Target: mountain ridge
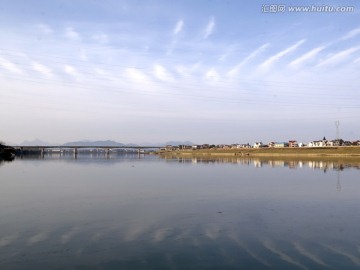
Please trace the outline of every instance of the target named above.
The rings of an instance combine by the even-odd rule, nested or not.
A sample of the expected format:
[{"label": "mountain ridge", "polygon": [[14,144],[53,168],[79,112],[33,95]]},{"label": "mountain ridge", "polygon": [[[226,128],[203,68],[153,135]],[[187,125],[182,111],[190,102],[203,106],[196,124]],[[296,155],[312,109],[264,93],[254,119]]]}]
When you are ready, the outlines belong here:
[{"label": "mountain ridge", "polygon": [[181,145],[193,145],[195,144],[190,141],[168,141],[164,143],[143,143],[139,144],[129,143],[128,144],[117,142],[113,140],[83,140],[67,142],[62,144],[48,143],[50,142],[43,141],[39,139],[35,139],[33,140],[26,140],[20,144],[18,145],[27,146],[48,146],[52,145],[67,146],[159,146],[174,145],[172,146]]}]

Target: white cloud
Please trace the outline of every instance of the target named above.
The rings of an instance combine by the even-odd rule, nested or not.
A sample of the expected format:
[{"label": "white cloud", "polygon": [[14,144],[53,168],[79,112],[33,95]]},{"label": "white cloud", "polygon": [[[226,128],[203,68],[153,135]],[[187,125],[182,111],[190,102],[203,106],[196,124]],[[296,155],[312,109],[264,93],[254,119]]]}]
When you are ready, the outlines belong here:
[{"label": "white cloud", "polygon": [[315,48],[308,52],[296,59],[291,62],[288,66],[292,68],[294,68],[298,67],[305,62],[310,60],[312,59],[320,52],[325,48],[327,47],[325,46],[322,46]]},{"label": "white cloud", "polygon": [[184,22],[183,20],[179,20],[176,24],[175,29],[174,27],[173,34],[175,35],[179,34],[181,32],[183,28]]},{"label": "white cloud", "polygon": [[135,82],[140,83],[148,83],[150,78],[141,71],[135,68],[128,68],[126,69],[125,70],[125,76]]},{"label": "white cloud", "polygon": [[232,77],[236,75],[239,70],[240,69],[247,63],[252,59],[254,58],[265,50],[269,45],[269,43],[266,43],[258,48],[250,54],[240,63],[228,72],[227,75],[228,76]]},{"label": "white cloud", "polygon": [[98,68],[94,68],[94,70],[98,75],[102,76],[107,75],[107,72],[102,69]]},{"label": "white cloud", "polygon": [[71,76],[77,79],[79,79],[80,75],[75,68],[69,65],[65,65],[64,68],[65,73],[66,73]]},{"label": "white cloud", "polygon": [[264,70],[268,70],[275,62],[279,60],[284,56],[297,49],[301,44],[305,42],[305,39],[303,39],[293,45],[278,53],[272,56],[265,61],[261,64],[260,65],[260,69]]},{"label": "white cloud", "polygon": [[350,31],[345,35],[341,38],[341,40],[345,40],[350,39],[360,34],[360,27],[355,29],[354,29]]},{"label": "white cloud", "polygon": [[52,70],[49,68],[37,62],[33,62],[32,65],[33,65],[33,69],[38,72],[46,76],[47,77],[52,77],[53,75]]},{"label": "white cloud", "polygon": [[185,67],[181,65],[179,66],[177,66],[176,69],[177,73],[181,75],[183,77],[187,77],[189,76],[188,69]]},{"label": "white cloud", "polygon": [[207,71],[205,75],[206,77],[207,78],[213,81],[218,81],[220,78],[219,74],[215,69],[211,69]]},{"label": "white cloud", "polygon": [[337,64],[345,60],[353,53],[359,50],[360,50],[360,46],[356,46],[358,47],[353,47],[346,50],[340,52],[336,54],[332,55],[323,61],[318,64],[317,66],[332,65]]},{"label": "white cloud", "polygon": [[48,25],[44,24],[38,24],[37,27],[43,34],[49,34],[53,33],[53,29]]},{"label": "white cloud", "polygon": [[103,33],[99,33],[101,34],[94,35],[92,36],[93,40],[94,40],[100,43],[107,43],[109,42],[109,38],[108,35],[107,35]]},{"label": "white cloud", "polygon": [[65,31],[65,36],[70,39],[73,40],[79,40],[80,38],[80,34],[71,27],[67,27]]},{"label": "white cloud", "polygon": [[18,74],[23,74],[23,71],[15,64],[5,59],[1,58],[0,59],[0,66],[1,66],[7,70],[13,73]]},{"label": "white cloud", "polygon": [[173,81],[174,79],[164,67],[160,65],[155,65],[153,70],[155,77],[162,81],[169,82]]},{"label": "white cloud", "polygon": [[79,53],[79,58],[83,61],[87,61],[88,60],[88,56],[86,51],[82,49],[81,49]]},{"label": "white cloud", "polygon": [[213,16],[209,21],[204,31],[204,39],[206,39],[213,33],[215,25],[215,21]]}]

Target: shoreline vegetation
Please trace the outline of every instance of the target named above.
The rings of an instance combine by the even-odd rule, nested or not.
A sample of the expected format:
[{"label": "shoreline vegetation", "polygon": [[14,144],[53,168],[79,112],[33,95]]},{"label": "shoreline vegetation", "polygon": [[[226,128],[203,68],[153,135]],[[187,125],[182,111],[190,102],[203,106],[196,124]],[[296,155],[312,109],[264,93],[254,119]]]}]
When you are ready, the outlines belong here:
[{"label": "shoreline vegetation", "polygon": [[160,150],[155,153],[162,156],[171,156],[194,157],[264,157],[327,157],[356,158],[360,159],[360,146],[340,146],[338,147],[296,147],[274,148],[254,148],[232,149],[203,149],[189,150],[191,149],[183,150]]}]

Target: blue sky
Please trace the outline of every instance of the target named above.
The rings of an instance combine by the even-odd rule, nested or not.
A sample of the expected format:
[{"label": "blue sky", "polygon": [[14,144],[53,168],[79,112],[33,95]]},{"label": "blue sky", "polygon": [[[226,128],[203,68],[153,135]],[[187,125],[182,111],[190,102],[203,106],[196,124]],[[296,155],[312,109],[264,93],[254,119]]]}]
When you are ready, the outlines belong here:
[{"label": "blue sky", "polygon": [[[244,143],[258,141],[284,141],[292,139],[306,142],[324,137],[331,139],[336,137],[335,121],[340,120],[340,137],[352,140],[360,139],[360,4],[356,1],[282,1],[286,11],[274,13],[265,11],[277,2],[266,1],[34,1],[0,0],[0,105],[1,141],[16,143],[37,138],[54,143],[85,139],[92,140],[110,139],[125,143],[162,142],[173,140],[188,140],[198,143]],[[289,8],[299,5],[313,7],[353,7],[351,12],[290,12]]]}]

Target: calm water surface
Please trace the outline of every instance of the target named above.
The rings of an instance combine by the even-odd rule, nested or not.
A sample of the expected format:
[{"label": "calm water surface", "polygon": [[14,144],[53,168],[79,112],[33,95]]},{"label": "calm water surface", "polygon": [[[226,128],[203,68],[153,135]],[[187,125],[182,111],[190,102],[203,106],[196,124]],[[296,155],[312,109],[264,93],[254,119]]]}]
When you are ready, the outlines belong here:
[{"label": "calm water surface", "polygon": [[230,159],[224,160],[172,159],[162,159],[155,156],[112,156],[108,159],[102,156],[79,155],[76,160],[71,156],[53,156],[26,158],[0,164],[0,269],[271,269],[360,269],[360,163],[351,163],[339,161],[299,161]]}]

